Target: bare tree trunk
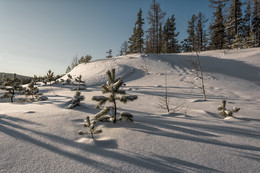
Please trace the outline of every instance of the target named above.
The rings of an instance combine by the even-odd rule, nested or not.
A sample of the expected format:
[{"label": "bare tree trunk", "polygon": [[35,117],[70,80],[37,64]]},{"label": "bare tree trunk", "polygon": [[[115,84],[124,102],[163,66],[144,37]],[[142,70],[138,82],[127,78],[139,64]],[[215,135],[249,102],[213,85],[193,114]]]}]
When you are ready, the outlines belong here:
[{"label": "bare tree trunk", "polygon": [[165,74],[165,100],[166,108],[169,114],[170,111],[169,106],[168,92],[167,79],[167,74]]},{"label": "bare tree trunk", "polygon": [[205,90],[204,81],[202,69],[200,63],[200,61],[199,56],[197,51],[196,53],[197,59],[197,63],[200,73],[201,83],[202,87],[201,85],[203,93],[204,101],[206,101],[206,94]]}]

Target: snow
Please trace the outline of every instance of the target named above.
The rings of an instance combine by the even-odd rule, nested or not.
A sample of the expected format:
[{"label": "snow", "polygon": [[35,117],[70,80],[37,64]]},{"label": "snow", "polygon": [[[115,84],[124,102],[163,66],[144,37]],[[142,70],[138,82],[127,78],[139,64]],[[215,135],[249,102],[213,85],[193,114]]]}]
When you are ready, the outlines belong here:
[{"label": "snow", "polygon": [[[199,53],[204,76],[207,97],[207,101],[203,101],[202,91],[191,84],[195,77],[188,59],[196,59],[195,53],[166,54],[160,55],[146,54],[148,55],[134,54],[111,59],[101,60],[79,65],[69,73],[74,77],[82,75],[82,80],[86,82],[87,90],[80,91],[85,97],[80,106],[73,109],[65,109],[75,93],[72,85],[53,84],[53,86],[37,86],[48,100],[31,103],[8,103],[1,100],[0,107],[0,172],[99,172],[227,172],[231,173],[246,172],[260,172],[259,162],[260,158],[260,119],[259,115],[260,109],[260,48],[252,49],[207,51]],[[96,102],[91,100],[92,96],[103,95],[100,85],[107,81],[105,71],[115,68],[117,77],[123,77],[126,93],[132,95],[137,95],[138,99],[126,104],[118,103],[119,111],[132,113],[134,122],[124,121],[113,123],[98,123],[94,126],[104,132],[94,136],[96,140],[92,140],[90,136],[79,136],[77,132],[84,129],[83,125],[85,116],[92,118],[99,110],[94,109]],[[167,74],[168,95],[171,107],[180,106],[177,112],[168,114],[166,110],[161,110],[156,107],[159,97],[165,95],[165,74]],[[219,115],[217,108],[221,103],[223,99],[227,99],[227,108],[238,107],[242,109],[231,117],[225,118]],[[145,62],[149,73],[144,72]]]}]

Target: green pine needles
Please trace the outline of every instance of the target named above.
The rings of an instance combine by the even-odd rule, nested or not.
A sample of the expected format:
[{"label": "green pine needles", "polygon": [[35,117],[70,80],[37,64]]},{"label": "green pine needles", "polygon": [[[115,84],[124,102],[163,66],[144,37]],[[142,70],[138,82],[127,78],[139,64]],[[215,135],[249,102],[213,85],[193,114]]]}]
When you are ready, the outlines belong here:
[{"label": "green pine needles", "polygon": [[73,108],[77,106],[80,106],[80,102],[84,100],[86,98],[80,94],[82,93],[78,91],[77,90],[74,96],[70,102],[72,102],[68,105],[67,109],[69,109]]},{"label": "green pine needles", "polygon": [[94,138],[94,134],[99,134],[103,132],[102,129],[97,129],[93,126],[97,123],[96,122],[95,120],[91,121],[90,120],[89,116],[88,115],[85,119],[84,127],[88,127],[89,129],[89,131],[83,131],[85,132],[81,131],[78,132],[78,134],[81,135],[87,134],[85,135],[91,134],[93,140]]},{"label": "green pine needles", "polygon": [[[97,109],[101,108],[100,107],[108,102],[112,103],[113,106],[108,107],[104,107],[100,112],[95,115],[95,120],[103,121],[106,120],[113,121],[115,124],[117,120],[117,102],[119,101],[123,103],[127,103],[127,102],[136,100],[138,96],[134,95],[126,95],[126,92],[120,88],[123,84],[123,79],[121,78],[115,78],[115,69],[111,69],[113,70],[109,70],[106,72],[108,79],[108,80],[105,85],[104,83],[101,87],[103,91],[103,94],[108,94],[108,96],[94,96],[93,95],[92,100],[99,102],[96,106]],[[128,120],[133,121],[133,115],[129,113],[123,112],[122,112],[118,120],[122,120],[124,118]],[[108,117],[107,113],[110,113],[109,118]]]},{"label": "green pine needles", "polygon": [[219,105],[217,109],[219,110],[219,114],[225,117],[229,117],[233,116],[233,113],[235,113],[239,111],[241,109],[237,107],[235,107],[231,110],[226,109],[226,100],[223,100],[221,105]]}]

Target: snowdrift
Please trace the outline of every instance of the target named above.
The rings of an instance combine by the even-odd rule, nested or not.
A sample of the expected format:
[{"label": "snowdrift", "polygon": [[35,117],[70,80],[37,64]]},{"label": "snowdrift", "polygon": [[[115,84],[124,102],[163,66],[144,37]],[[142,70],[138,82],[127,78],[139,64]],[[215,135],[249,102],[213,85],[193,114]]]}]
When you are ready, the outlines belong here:
[{"label": "snowdrift", "polygon": [[[83,64],[76,67],[69,73],[74,77],[81,75],[88,87],[80,93],[86,98],[79,107],[72,109],[65,109],[75,92],[70,89],[74,86],[57,84],[50,86],[39,86],[40,91],[50,99],[46,101],[28,104],[24,103],[0,103],[0,172],[150,172],[227,172],[231,173],[248,172],[260,172],[259,162],[260,154],[260,119],[259,115],[260,109],[260,48],[253,49],[207,51],[199,54],[204,73],[207,101],[202,101],[202,95],[201,90],[193,85],[196,80],[190,61],[196,58],[195,53],[168,54],[159,55],[147,54],[135,54]],[[134,114],[134,122],[102,123],[97,126],[104,131],[100,135],[96,135],[93,141],[90,136],[81,137],[76,133],[82,129],[83,119],[87,116],[93,117],[98,111],[94,107],[96,103],[92,101],[90,97],[103,94],[99,85],[107,81],[106,71],[115,68],[117,77],[123,77],[126,84],[124,88],[129,94],[138,95],[138,100],[125,104],[118,104],[118,112],[126,111]],[[165,110],[159,109],[155,106],[165,94],[165,79],[167,79],[169,101],[172,108],[179,107],[178,112],[168,114]],[[242,109],[231,118],[226,119],[218,115],[217,107],[221,103],[222,99],[226,99],[228,109],[236,106]]]}]

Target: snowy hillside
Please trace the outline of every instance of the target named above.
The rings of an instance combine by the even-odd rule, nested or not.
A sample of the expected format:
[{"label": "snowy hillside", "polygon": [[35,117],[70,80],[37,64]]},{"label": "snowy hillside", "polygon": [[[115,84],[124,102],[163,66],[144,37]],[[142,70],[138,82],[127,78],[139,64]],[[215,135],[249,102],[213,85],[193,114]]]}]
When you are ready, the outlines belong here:
[{"label": "snowy hillside", "polygon": [[[196,58],[195,53],[189,53],[154,55],[135,54],[78,65],[69,73],[74,77],[81,75],[87,86],[87,90],[81,92],[86,98],[80,106],[73,109],[66,109],[68,102],[73,96],[76,91],[71,91],[72,85],[55,84],[51,86],[39,86],[40,91],[50,99],[46,101],[30,103],[0,103],[0,172],[121,172],[227,172],[231,173],[246,172],[260,172],[259,162],[260,158],[260,66],[260,48],[253,49],[209,51],[200,53],[201,66],[204,73],[207,101],[203,101],[202,91],[192,84],[197,81],[190,62]],[[105,71],[116,68],[116,77],[122,76],[126,85],[124,88],[127,93],[137,95],[138,99],[133,102],[118,105],[120,111],[126,111],[134,114],[134,122],[99,123],[97,127],[103,129],[103,133],[95,136],[95,141],[88,136],[79,136],[77,132],[84,129],[82,125],[86,116],[92,117],[99,111],[94,108],[97,103],[90,99],[96,95],[102,95],[100,85],[108,80]],[[218,114],[217,108],[223,99],[227,99],[227,108],[240,107],[240,111],[231,118],[224,118]],[[165,95],[165,76],[167,76],[168,94],[170,98],[170,106],[177,109],[175,113],[168,114],[166,110],[157,108],[160,98]],[[67,75],[62,78],[67,80]]]}]

